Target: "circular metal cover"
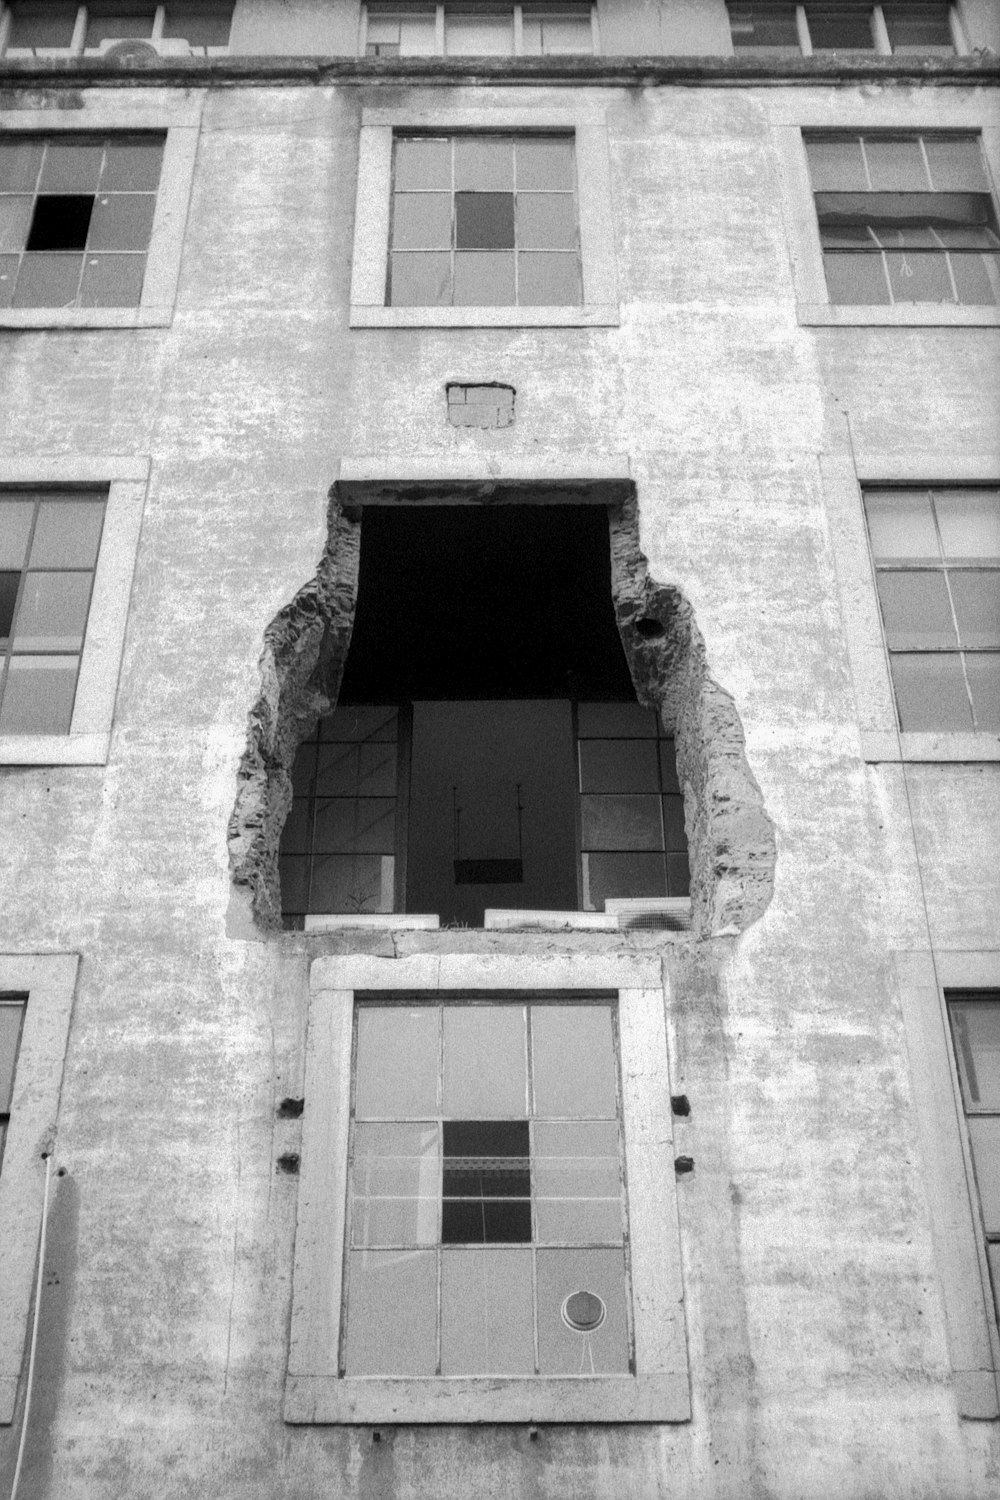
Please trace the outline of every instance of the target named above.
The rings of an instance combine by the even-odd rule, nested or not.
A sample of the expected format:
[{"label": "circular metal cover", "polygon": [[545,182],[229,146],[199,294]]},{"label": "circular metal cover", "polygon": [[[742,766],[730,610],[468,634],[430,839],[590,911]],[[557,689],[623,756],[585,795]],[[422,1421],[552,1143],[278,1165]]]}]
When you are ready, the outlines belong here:
[{"label": "circular metal cover", "polygon": [[586,1333],[596,1330],[603,1322],[606,1316],[606,1305],[597,1293],[581,1290],[568,1295],[562,1305],[561,1314],[564,1322],[573,1330]]}]

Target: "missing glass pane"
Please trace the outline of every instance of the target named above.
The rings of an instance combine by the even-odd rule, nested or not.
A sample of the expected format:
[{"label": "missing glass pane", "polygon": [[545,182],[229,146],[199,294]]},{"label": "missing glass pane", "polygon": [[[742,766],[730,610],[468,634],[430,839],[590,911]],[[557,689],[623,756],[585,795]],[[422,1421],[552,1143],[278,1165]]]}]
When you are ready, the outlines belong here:
[{"label": "missing glass pane", "polygon": [[71,251],[85,249],[94,205],[93,195],[41,195],[37,201],[26,246],[26,251]]},{"label": "missing glass pane", "polygon": [[526,1120],[495,1122],[445,1120],[443,1127],[442,1244],[531,1242],[531,1228],[529,1127]]}]

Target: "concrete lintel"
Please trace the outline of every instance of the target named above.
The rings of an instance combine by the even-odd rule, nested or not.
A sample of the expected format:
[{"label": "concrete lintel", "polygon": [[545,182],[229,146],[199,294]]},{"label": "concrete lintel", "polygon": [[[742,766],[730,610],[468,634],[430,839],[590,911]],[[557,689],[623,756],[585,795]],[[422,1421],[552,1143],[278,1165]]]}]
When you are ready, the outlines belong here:
[{"label": "concrete lintel", "polygon": [[627,454],[588,454],[584,452],[575,455],[557,454],[538,456],[475,454],[398,455],[360,455],[343,457],[334,490],[341,501],[351,506],[370,504],[463,504],[489,500],[498,503],[620,503],[634,491]]},{"label": "concrete lintel", "polygon": [[632,954],[568,953],[547,952],[536,957],[521,954],[487,953],[418,954],[397,959],[370,955],[319,956],[311,963],[310,986],[312,993],[328,990],[487,989],[661,989],[662,967],[659,957]]}]

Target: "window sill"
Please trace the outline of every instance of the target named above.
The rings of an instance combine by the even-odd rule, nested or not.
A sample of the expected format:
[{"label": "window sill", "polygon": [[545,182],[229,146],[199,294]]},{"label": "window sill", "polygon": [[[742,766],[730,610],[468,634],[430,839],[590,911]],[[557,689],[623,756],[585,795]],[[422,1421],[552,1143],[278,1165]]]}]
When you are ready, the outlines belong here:
[{"label": "window sill", "polygon": [[439,916],[435,914],[378,913],[374,914],[311,914],[305,916],[303,930],[307,933],[316,933],[346,929],[407,930],[437,930],[440,926]]},{"label": "window sill", "polygon": [[357,1423],[367,1425],[446,1423],[617,1422],[683,1422],[691,1419],[687,1370],[674,1373],[639,1376],[424,1378],[405,1379],[320,1377],[288,1375],[283,1419],[288,1423]]},{"label": "window sill", "polygon": [[58,308],[0,308],[0,328],[46,329],[51,328],[125,328],[168,327],[172,319],[172,308],[168,306],[142,306],[124,308],[80,307]]},{"label": "window sill", "polygon": [[960,733],[956,732],[922,733],[909,732],[903,733],[868,731],[861,734],[862,759],[870,763],[906,763],[913,762],[962,763],[1000,761],[1000,735],[991,733]]},{"label": "window sill", "polygon": [[558,326],[573,327],[618,326],[620,322],[618,305],[604,304],[581,306],[522,307],[497,306],[479,307],[392,307],[351,304],[349,325],[354,328],[505,327],[537,327]]},{"label": "window sill", "polygon": [[796,309],[799,325],[807,326],[1000,326],[1000,308],[943,304],[926,304],[854,306],[799,302]]},{"label": "window sill", "polygon": [[107,764],[111,735],[104,733],[82,733],[65,735],[0,735],[0,765],[15,766],[99,765]]}]

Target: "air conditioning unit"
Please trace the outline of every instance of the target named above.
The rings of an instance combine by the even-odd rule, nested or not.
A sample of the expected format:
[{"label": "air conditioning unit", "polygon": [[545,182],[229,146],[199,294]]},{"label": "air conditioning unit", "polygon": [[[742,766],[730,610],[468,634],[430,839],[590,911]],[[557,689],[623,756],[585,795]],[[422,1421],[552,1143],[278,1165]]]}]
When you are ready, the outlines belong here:
[{"label": "air conditioning unit", "polygon": [[188,57],[192,55],[192,50],[188,42],[182,39],[161,39],[155,42],[148,39],[109,38],[102,42],[97,49],[87,49],[86,55],[94,55],[127,64],[155,61],[163,57]]},{"label": "air conditioning unit", "polygon": [[618,930],[652,930],[681,932],[690,930],[692,921],[691,898],[687,897],[615,898],[605,900],[605,912],[615,918]]}]

